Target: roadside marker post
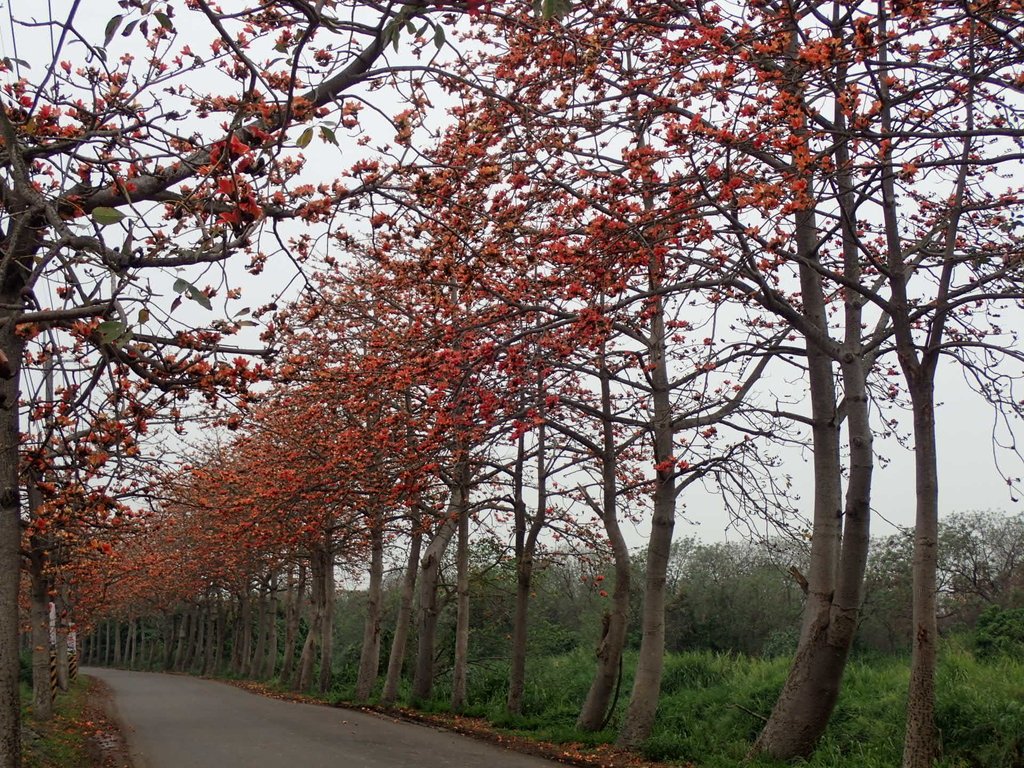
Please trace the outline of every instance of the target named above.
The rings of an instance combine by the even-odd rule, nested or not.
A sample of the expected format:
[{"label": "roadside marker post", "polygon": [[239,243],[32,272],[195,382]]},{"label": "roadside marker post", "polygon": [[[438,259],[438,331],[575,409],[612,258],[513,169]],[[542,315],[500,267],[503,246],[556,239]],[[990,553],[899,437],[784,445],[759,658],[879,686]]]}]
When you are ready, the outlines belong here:
[{"label": "roadside marker post", "polygon": [[77,633],[74,624],[71,624],[67,636],[68,660],[68,678],[72,683],[77,679],[78,667],[77,638]]},{"label": "roadside marker post", "polygon": [[53,700],[56,700],[58,686],[57,667],[57,661],[56,648],[51,645],[50,652],[50,679],[51,695]]}]

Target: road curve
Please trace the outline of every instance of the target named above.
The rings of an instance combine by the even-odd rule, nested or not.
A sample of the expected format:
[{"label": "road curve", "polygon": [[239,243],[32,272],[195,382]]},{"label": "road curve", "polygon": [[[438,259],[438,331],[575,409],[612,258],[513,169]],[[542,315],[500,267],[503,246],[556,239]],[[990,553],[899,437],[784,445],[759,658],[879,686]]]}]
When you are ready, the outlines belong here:
[{"label": "road curve", "polygon": [[464,736],[360,712],[273,699],[256,695],[226,684],[186,676],[133,672],[102,668],[84,668],[85,673],[105,681],[113,691],[117,719],[121,722],[135,768],[408,768],[550,768],[558,763],[516,753]]}]

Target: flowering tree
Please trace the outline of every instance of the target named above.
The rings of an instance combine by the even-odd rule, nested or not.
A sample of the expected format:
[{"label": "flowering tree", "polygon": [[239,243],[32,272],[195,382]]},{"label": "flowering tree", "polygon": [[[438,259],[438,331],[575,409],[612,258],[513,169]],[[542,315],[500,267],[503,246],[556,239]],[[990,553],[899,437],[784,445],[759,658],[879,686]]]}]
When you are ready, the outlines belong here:
[{"label": "flowering tree", "polygon": [[[442,6],[368,6],[357,3],[287,1],[271,4],[221,6],[201,0],[181,4],[128,1],[98,30],[77,0],[66,5],[66,15],[43,26],[52,44],[38,60],[7,59],[0,116],[2,230],[0,234],[0,419],[3,423],[0,498],[0,622],[0,748],[5,768],[19,765],[16,636],[16,605],[21,527],[18,471],[19,413],[23,358],[46,330],[90,347],[119,385],[135,376],[160,389],[207,392],[247,377],[246,364],[223,359],[223,338],[244,324],[222,303],[238,297],[238,289],[220,265],[242,253],[255,274],[274,252],[293,248],[301,258],[310,239],[292,238],[279,227],[292,218],[311,226],[328,220],[339,203],[352,204],[379,179],[366,164],[336,171],[335,178],[319,188],[298,183],[305,167],[303,151],[314,139],[327,145],[358,141],[360,88],[390,74],[385,52],[415,22],[440,45],[445,35],[427,16],[446,9]],[[212,310],[215,300],[228,317],[203,321],[196,314]],[[176,319],[185,302],[193,317]],[[14,20],[24,30],[34,29],[30,22]]]}]

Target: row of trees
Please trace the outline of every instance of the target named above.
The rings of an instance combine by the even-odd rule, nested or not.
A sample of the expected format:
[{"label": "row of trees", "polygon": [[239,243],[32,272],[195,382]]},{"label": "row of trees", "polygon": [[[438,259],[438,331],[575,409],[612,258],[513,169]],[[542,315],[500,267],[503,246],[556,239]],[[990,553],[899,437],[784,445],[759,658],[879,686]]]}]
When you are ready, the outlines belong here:
[{"label": "row of trees", "polygon": [[[305,564],[248,584],[249,591],[233,595],[211,590],[196,601],[174,603],[169,594],[158,611],[153,579],[132,604],[121,604],[84,639],[82,651],[85,663],[273,679],[297,691],[359,681],[367,612],[367,589],[334,592],[331,647],[317,658],[309,634],[316,631],[318,606],[311,596]],[[791,571],[806,566],[807,546],[791,540],[706,544],[687,538],[673,545],[668,572],[666,615],[667,651],[710,650],[751,655],[786,655],[795,649],[803,595]],[[986,610],[1024,608],[1024,519],[995,513],[956,514],[940,525],[940,623],[946,632],[971,631]],[[592,648],[598,643],[608,599],[600,569],[611,564],[560,549],[538,552],[531,596],[530,648],[532,658]],[[889,653],[909,651],[913,635],[909,601],[912,537],[905,532],[873,542],[856,645],[861,652]],[[470,663],[507,659],[511,638],[517,634],[516,572],[506,543],[477,533],[478,539],[471,548],[469,577],[475,606],[470,618]],[[451,673],[457,621],[455,590],[458,573],[453,557],[444,558],[440,577],[439,632],[432,673],[435,679],[447,678]],[[397,640],[403,600],[401,571],[396,567],[383,582],[380,629],[385,649]],[[643,558],[634,556],[626,648],[639,649],[643,574]]]},{"label": "row of trees", "polygon": [[[241,664],[266,668],[272,598],[288,580],[309,584],[313,606],[297,677],[308,683],[315,654],[331,658],[336,565],[367,573],[367,615],[357,694],[370,696],[380,667],[382,586],[388,553],[403,541],[403,595],[382,697],[393,700],[417,604],[413,698],[431,694],[442,555],[456,542],[454,708],[465,705],[471,601],[470,530],[475,522],[508,539],[517,584],[508,710],[522,709],[529,608],[538,548],[545,535],[608,554],[608,609],[580,728],[599,729],[611,701],[628,632],[633,570],[622,523],[649,519],[637,672],[619,742],[637,746],[653,726],[666,641],[666,589],[677,506],[689,487],[706,485],[734,512],[806,528],[811,551],[794,575],[806,596],[793,670],[753,750],[788,759],[810,753],[828,722],[858,625],[868,559],[875,433],[900,428],[898,410],[908,411],[918,496],[913,559],[913,657],[904,766],[933,763],[938,550],[935,378],[940,359],[952,359],[1009,423],[1021,404],[1012,394],[1021,361],[1013,324],[1001,318],[1021,300],[1020,198],[1009,170],[1019,157],[1020,15],[1003,7],[952,2],[742,4],[728,9],[696,2],[591,3],[586,7],[470,7],[456,52],[433,15],[453,8],[295,2],[230,13],[198,1],[188,10],[215,32],[209,62],[178,34],[171,4],[126,2],[80,68],[55,56],[39,82],[12,82],[5,111],[4,288],[7,434],[3,585],[14,606],[19,541],[32,565],[34,604],[65,583],[83,617],[126,605],[139,617],[188,602],[204,607],[172,630],[208,645],[228,632],[218,600],[269,623]],[[142,270],[196,269],[247,251],[253,273],[279,248],[311,274],[303,295],[284,309],[268,305],[263,340],[279,349],[270,391],[249,391],[258,370],[222,356],[224,334],[245,331],[248,314],[238,311],[198,332],[170,316],[185,301],[201,310],[238,297],[226,274],[171,276],[167,308]],[[181,420],[181,398],[227,391],[240,411],[218,414],[233,434],[155,487],[139,485],[140,442],[156,419]],[[0,645],[0,745],[17,765],[16,623],[10,615]],[[363,147],[361,158],[329,180],[304,165],[304,155],[340,142]],[[787,445],[806,445],[815,475],[806,503],[779,462]],[[113,41],[141,34],[147,53],[108,57]],[[394,86],[404,108],[395,115],[363,85]],[[189,77],[214,72],[225,93],[196,93]],[[141,492],[161,497],[148,516],[126,502]],[[18,394],[21,368],[41,382],[33,397]],[[32,422],[27,450],[17,432],[23,402]],[[53,44],[77,31],[74,3]],[[408,39],[410,60],[384,58]],[[56,387],[45,386],[54,368],[71,370]],[[53,535],[76,542],[56,555]],[[385,117],[383,133],[362,111]]]}]

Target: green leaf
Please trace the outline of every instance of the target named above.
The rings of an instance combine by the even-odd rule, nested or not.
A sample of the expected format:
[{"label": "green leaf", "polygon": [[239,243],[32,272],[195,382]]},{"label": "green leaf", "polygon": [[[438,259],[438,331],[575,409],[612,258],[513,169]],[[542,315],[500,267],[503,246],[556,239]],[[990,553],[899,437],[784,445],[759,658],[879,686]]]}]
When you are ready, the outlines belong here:
[{"label": "green leaf", "polygon": [[298,139],[296,143],[297,147],[304,148],[308,146],[313,137],[313,127],[308,127],[303,132]]},{"label": "green leaf", "polygon": [[330,143],[338,147],[338,142],[334,131],[330,128],[326,126],[320,126],[320,134],[323,141]]},{"label": "green leaf", "polygon": [[[173,291],[179,294],[186,294],[189,299],[199,304],[208,310],[212,309],[212,304],[208,296],[200,289],[188,281],[182,278],[177,278],[172,287]],[[176,300],[172,307],[172,311],[179,304],[178,300]]]},{"label": "green leaf", "polygon": [[111,320],[100,323],[97,328],[101,341],[108,344],[112,343],[124,335],[127,328],[126,324],[121,321]]},{"label": "green leaf", "polygon": [[121,33],[121,36],[126,38],[130,36],[139,22],[137,20],[133,20],[127,24]]},{"label": "green leaf", "polygon": [[173,31],[174,29],[173,23],[170,18],[163,12],[158,11],[153,14],[163,28]]},{"label": "green leaf", "polygon": [[204,292],[192,285],[190,285],[188,292],[189,298],[208,310],[212,310],[212,304],[208,296]]},{"label": "green leaf", "polygon": [[104,46],[109,45],[115,35],[123,20],[124,16],[122,15],[116,15],[108,21],[105,30]]},{"label": "green leaf", "polygon": [[383,40],[386,42],[391,42],[396,52],[399,50],[399,45],[401,34],[401,30],[403,22],[400,14],[399,16],[388,23],[383,32]]},{"label": "green leaf", "polygon": [[32,69],[29,63],[23,59],[4,56],[2,60],[9,69],[14,69],[13,65],[16,64],[26,69]]},{"label": "green leaf", "polygon": [[92,217],[95,222],[101,226],[105,226],[118,223],[126,217],[124,213],[116,209],[108,207],[97,207],[92,212]]},{"label": "green leaf", "polygon": [[560,20],[568,13],[571,8],[571,0],[542,0],[542,15],[544,19],[553,19]]},{"label": "green leaf", "polygon": [[445,44],[446,40],[445,32],[443,26],[439,24],[435,25],[434,42],[435,46],[439,49]]}]

